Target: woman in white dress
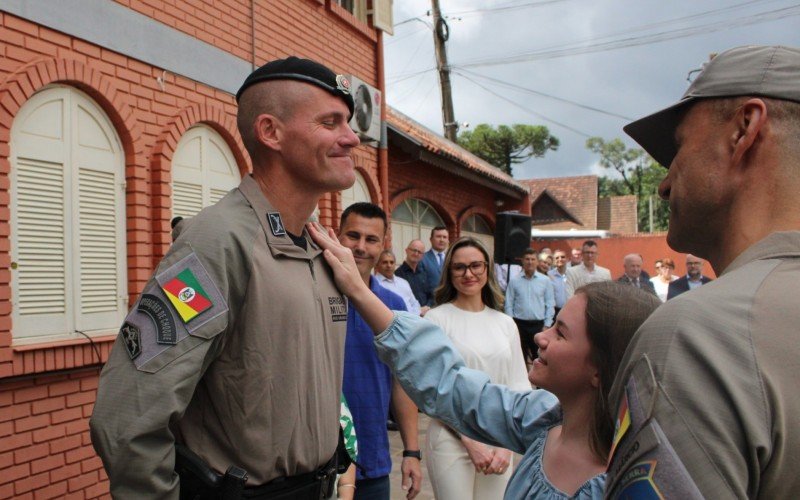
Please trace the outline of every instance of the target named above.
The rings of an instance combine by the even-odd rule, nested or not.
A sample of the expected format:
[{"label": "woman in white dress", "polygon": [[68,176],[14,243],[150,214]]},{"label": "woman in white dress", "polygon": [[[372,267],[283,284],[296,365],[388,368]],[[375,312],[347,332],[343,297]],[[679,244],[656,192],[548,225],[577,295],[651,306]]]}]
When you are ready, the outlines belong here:
[{"label": "woman in white dress", "polygon": [[[512,319],[503,313],[503,297],[495,280],[492,260],[487,250],[479,240],[467,237],[458,240],[449,249],[444,262],[441,282],[435,293],[436,306],[427,313],[426,318],[443,329],[464,359],[467,366],[487,373],[494,383],[506,385],[515,390],[530,390],[531,386],[528,380],[517,329]],[[463,436],[436,420],[432,420],[428,430],[425,448],[426,463],[435,496],[440,500],[485,499],[502,498],[512,471],[512,456],[509,450],[489,446]]]},{"label": "woman in white dress", "polygon": [[675,268],[675,264],[673,260],[669,258],[664,258],[662,261],[661,266],[658,270],[658,274],[650,280],[654,287],[656,294],[662,302],[666,302],[669,288],[669,283],[677,279],[678,277],[672,274]]}]

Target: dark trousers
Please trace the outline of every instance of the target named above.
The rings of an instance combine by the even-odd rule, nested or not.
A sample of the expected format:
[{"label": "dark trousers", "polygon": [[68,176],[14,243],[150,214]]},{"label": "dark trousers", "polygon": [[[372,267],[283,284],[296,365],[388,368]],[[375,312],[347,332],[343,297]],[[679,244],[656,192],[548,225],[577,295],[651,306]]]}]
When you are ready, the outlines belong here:
[{"label": "dark trousers", "polygon": [[518,328],[523,354],[525,356],[526,362],[531,362],[537,358],[537,351],[538,349],[534,341],[534,335],[542,331],[544,324],[544,320],[526,320],[515,318],[513,318]]},{"label": "dark trousers", "polygon": [[390,500],[390,484],[389,475],[377,478],[360,479],[356,481],[356,489],[354,499],[357,500]]}]

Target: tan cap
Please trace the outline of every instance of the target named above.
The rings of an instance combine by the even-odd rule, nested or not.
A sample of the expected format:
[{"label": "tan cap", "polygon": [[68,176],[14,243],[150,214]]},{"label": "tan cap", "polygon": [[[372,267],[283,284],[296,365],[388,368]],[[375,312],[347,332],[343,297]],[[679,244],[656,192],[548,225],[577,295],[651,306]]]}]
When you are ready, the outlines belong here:
[{"label": "tan cap", "polygon": [[624,126],[624,131],[643,147],[657,161],[668,169],[676,153],[675,131],[680,122],[683,111],[691,104],[700,99],[742,96],[758,96],[800,102],[800,49],[780,46],[745,46],[731,49],[719,54],[708,62],[686,91],[681,100],[669,107]]}]

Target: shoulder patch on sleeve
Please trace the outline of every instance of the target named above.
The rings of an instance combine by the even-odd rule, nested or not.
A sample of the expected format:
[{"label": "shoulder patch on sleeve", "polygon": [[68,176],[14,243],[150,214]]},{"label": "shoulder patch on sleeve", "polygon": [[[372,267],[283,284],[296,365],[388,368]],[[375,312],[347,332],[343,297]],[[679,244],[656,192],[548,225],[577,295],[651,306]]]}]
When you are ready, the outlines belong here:
[{"label": "shoulder patch on sleeve", "polygon": [[192,252],[159,274],[155,277],[163,293],[182,322],[187,325],[188,332],[193,333],[205,324],[229,310],[225,299],[195,253]]},{"label": "shoulder patch on sleeve", "polygon": [[652,499],[669,498],[698,499],[703,498],[694,481],[659,424],[654,413],[656,398],[661,396],[648,358],[644,354],[636,363],[626,383],[618,410],[617,427],[612,444],[606,489],[606,498],[619,499],[635,498]]},{"label": "shoulder patch on sleeve", "polygon": [[194,252],[189,253],[157,275],[148,284],[126,318],[120,332],[129,356],[139,370],[154,372],[200,344],[212,338],[225,328],[228,305],[224,297]]}]

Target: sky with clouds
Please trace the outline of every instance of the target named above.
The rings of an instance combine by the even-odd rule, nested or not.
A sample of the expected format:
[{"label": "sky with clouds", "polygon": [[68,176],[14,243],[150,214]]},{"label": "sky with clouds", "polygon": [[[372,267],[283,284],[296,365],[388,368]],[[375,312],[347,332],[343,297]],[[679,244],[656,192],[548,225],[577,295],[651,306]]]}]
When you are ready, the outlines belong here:
[{"label": "sky with clouds", "polygon": [[[520,179],[604,173],[596,156],[585,148],[586,137],[623,138],[629,146],[636,146],[621,129],[628,121],[649,114],[678,100],[688,85],[688,72],[700,68],[709,55],[735,46],[753,44],[800,46],[800,2],[771,0],[439,0],[451,31],[446,51],[450,62],[455,116],[459,123],[500,125],[518,123],[546,125],[561,142],[561,147],[542,158],[514,166],[514,177]],[[436,132],[442,134],[441,102],[431,27],[431,0],[394,0],[395,35],[385,37],[387,103]]]}]

